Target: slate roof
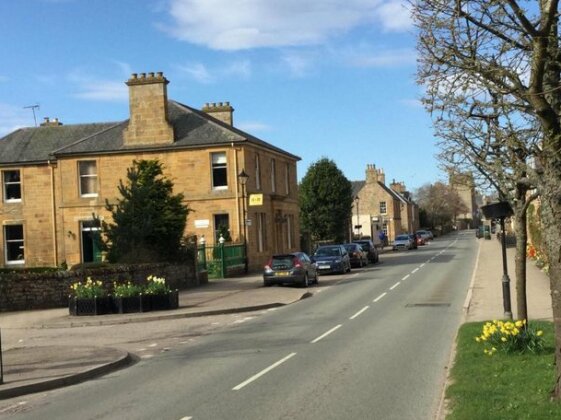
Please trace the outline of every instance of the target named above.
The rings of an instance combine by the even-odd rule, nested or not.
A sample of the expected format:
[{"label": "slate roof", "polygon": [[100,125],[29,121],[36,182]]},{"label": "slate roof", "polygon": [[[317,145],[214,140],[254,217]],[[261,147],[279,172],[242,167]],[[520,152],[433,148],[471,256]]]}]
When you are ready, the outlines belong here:
[{"label": "slate roof", "polygon": [[125,152],[130,151],[180,149],[249,142],[283,154],[297,160],[301,158],[227,124],[205,113],[170,99],[168,103],[168,120],[174,129],[174,143],[161,145],[126,146],[123,142],[123,132],[128,124],[128,120],[120,122],[91,124],[65,125],[54,127],[41,127],[20,129],[0,139],[0,164],[28,163],[45,161],[58,157],[74,155],[88,155]]},{"label": "slate roof", "polygon": [[365,181],[351,181],[353,198],[354,197],[356,197],[360,191],[364,186],[365,185]]},{"label": "slate roof", "polygon": [[0,139],[0,164],[13,164],[45,162],[49,159],[53,159],[51,153],[55,150],[72,143],[79,139],[85,138],[99,132],[103,132],[117,123],[94,123],[92,124],[86,124],[24,128],[15,131]]}]

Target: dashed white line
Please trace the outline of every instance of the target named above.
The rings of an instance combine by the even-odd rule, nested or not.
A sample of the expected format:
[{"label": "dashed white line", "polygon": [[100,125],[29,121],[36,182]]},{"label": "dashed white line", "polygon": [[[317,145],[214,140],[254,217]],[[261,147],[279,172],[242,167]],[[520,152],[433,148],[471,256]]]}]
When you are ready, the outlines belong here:
[{"label": "dashed white line", "polygon": [[401,279],[403,281],[404,281],[410,277],[410,274],[408,274]]},{"label": "dashed white line", "polygon": [[424,263],[420,265],[419,268],[420,268],[424,267],[426,263]]},{"label": "dashed white line", "polygon": [[188,416],[187,417],[183,417],[180,419],[178,420],[190,420],[193,418]]},{"label": "dashed white line", "polygon": [[285,362],[297,354],[293,352],[294,353],[291,353],[287,356],[280,360],[263,370],[231,389],[235,391],[236,391],[241,389],[250,383],[254,381],[267,373],[278,366]]},{"label": "dashed white line", "polygon": [[411,274],[412,274],[418,271],[419,269],[419,267],[415,268],[414,270],[412,270]]},{"label": "dashed white line", "polygon": [[401,282],[398,282],[396,283],[392,286],[391,286],[389,290],[392,290],[397,287],[400,283]]},{"label": "dashed white line", "polygon": [[375,303],[377,302],[384,297],[387,293],[385,292],[383,293],[375,299],[372,301]]},{"label": "dashed white line", "polygon": [[338,329],[343,325],[341,324],[340,324],[336,326],[323,334],[315,339],[311,341],[312,344],[317,342],[324,338]]},{"label": "dashed white line", "polygon": [[361,314],[369,308],[368,304],[367,306],[364,307],[348,319],[352,320],[359,316]]}]

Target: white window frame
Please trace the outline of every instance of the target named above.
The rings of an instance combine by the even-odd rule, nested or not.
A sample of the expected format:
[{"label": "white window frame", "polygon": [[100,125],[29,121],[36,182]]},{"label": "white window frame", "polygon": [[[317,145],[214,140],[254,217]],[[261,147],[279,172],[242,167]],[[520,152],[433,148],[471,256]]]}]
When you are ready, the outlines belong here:
[{"label": "white window frame", "polygon": [[[380,214],[384,215],[387,214],[387,202],[385,201],[380,201]],[[382,209],[383,207],[383,211]]]},{"label": "white window frame", "polygon": [[[20,265],[25,264],[25,237],[24,228],[23,224],[9,224],[4,226],[3,232],[4,234],[4,256],[6,265]],[[22,259],[10,260],[8,258],[8,243],[22,243],[19,247],[23,251],[22,255],[23,257]],[[14,226],[21,226],[22,232],[22,239],[7,239],[7,229]]]},{"label": "white window frame", "polygon": [[[228,170],[227,157],[226,152],[211,152],[211,178],[212,186],[213,190],[224,190],[228,188]],[[215,170],[225,170],[225,181],[226,181],[225,185],[215,185]],[[223,157],[224,162],[219,162],[221,157]]]},{"label": "white window frame", "polygon": [[259,154],[256,154],[255,159],[255,178],[256,188],[257,190],[261,190],[261,177],[260,162],[260,158]]},{"label": "white window frame", "polygon": [[275,160],[273,157],[271,160],[271,189],[272,193],[276,193],[276,165]]},{"label": "white window frame", "polygon": [[[98,197],[98,186],[97,181],[98,177],[97,170],[97,162],[94,160],[83,160],[78,162],[79,187],[80,197]],[[95,191],[93,192],[83,192],[83,186],[82,181],[88,179],[94,179],[93,187]],[[95,173],[91,174],[82,172],[83,165],[87,164],[93,164],[94,170],[95,168]]]},{"label": "white window frame", "polygon": [[[15,170],[8,170],[2,171],[3,193],[4,198],[4,202],[9,203],[16,203],[22,201],[22,194],[21,171],[17,169]],[[20,198],[8,198],[7,189],[8,185],[19,185],[19,192]],[[15,181],[8,182],[6,178],[6,174],[10,172],[17,172],[19,175],[19,181],[15,182]]]}]

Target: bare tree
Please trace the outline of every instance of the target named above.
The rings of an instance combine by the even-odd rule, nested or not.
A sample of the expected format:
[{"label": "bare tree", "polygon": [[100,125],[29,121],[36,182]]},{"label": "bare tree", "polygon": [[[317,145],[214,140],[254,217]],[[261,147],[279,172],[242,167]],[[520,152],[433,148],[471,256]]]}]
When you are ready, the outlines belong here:
[{"label": "bare tree", "polygon": [[463,202],[456,191],[448,185],[440,182],[432,184],[425,184],[416,191],[415,198],[420,208],[424,210],[433,227],[444,226],[450,226],[459,214],[464,213],[468,211],[467,207]]},{"label": "bare tree", "polygon": [[557,377],[554,395],[558,400],[561,396],[561,119],[560,55],[558,30],[559,24],[559,0],[540,0],[536,2],[520,2],[516,0],[498,0],[490,2],[485,0],[412,0],[413,15],[419,29],[419,78],[434,89],[426,91],[429,98],[436,89],[464,90],[467,82],[471,85],[484,88],[507,102],[510,109],[518,113],[517,121],[524,121],[530,127],[538,127],[540,132],[539,142],[524,142],[519,157],[526,176],[533,180],[542,200],[542,218],[546,247],[550,261],[550,281],[556,342],[555,347]]},{"label": "bare tree", "polygon": [[440,140],[439,145],[441,150],[439,157],[448,170],[465,171],[475,169],[480,188],[495,188],[501,200],[509,201],[514,210],[516,245],[515,267],[517,296],[517,314],[519,319],[528,319],[526,287],[527,210],[529,205],[536,197],[537,193],[529,194],[536,180],[531,180],[526,171],[529,150],[528,145],[534,147],[539,143],[540,131],[520,116],[508,101],[491,92],[487,92],[483,87],[476,89],[475,85],[471,84],[460,92],[431,88],[433,95],[424,100],[435,117],[435,131]]}]

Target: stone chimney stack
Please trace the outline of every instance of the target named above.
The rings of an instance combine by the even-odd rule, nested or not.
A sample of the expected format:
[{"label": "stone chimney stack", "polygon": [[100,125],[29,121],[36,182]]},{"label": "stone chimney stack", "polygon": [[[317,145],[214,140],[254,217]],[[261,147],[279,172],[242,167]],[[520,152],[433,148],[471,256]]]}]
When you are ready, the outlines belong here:
[{"label": "stone chimney stack", "polygon": [[51,121],[49,117],[44,117],[44,121],[39,125],[42,127],[49,127],[60,126],[64,125],[57,119],[59,118],[53,118]]},{"label": "stone chimney stack", "polygon": [[375,183],[378,181],[378,173],[374,164],[367,164],[365,179],[366,180],[366,184],[370,184]]},{"label": "stone chimney stack", "polygon": [[377,179],[378,177],[378,182],[382,182],[380,183],[385,184],[385,174],[383,170],[384,169],[378,169],[377,174],[378,172]]},{"label": "stone chimney stack", "polygon": [[223,122],[233,127],[233,113],[234,109],[229,102],[220,102],[218,103],[207,103],[203,106],[202,111]]},{"label": "stone chimney stack", "polygon": [[400,194],[403,194],[407,192],[406,189],[405,184],[402,182],[397,182],[394,180],[393,179],[391,185],[390,183],[390,188],[394,191]]},{"label": "stone chimney stack", "polygon": [[139,74],[133,73],[130,78],[126,83],[129,87],[129,98],[130,118],[128,126],[124,132],[124,144],[129,146],[142,145],[149,145],[168,144],[173,143],[174,139],[173,128],[168,121],[167,116],[167,84],[170,82],[164,77],[162,72],[152,73],[141,73]]}]

